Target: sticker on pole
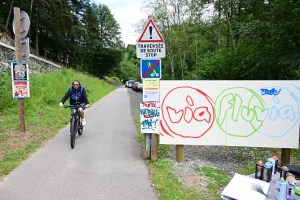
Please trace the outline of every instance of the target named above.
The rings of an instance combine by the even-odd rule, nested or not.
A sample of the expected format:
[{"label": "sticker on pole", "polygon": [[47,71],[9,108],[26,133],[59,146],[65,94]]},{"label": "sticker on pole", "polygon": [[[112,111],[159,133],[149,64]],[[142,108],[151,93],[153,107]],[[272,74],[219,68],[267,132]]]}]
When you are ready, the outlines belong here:
[{"label": "sticker on pole", "polygon": [[141,79],[150,78],[154,79],[152,78],[160,79],[161,77],[161,60],[159,59],[142,59],[140,60],[141,72]]},{"label": "sticker on pole", "polygon": [[139,42],[159,42],[163,43],[164,41],[163,37],[162,36],[156,26],[151,18],[150,18],[141,35],[138,41]]}]

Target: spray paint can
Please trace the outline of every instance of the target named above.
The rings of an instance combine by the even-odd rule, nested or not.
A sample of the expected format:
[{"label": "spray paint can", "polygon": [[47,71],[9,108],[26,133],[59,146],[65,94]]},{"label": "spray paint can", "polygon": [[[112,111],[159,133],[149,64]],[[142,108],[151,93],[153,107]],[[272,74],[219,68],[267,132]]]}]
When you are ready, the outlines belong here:
[{"label": "spray paint can", "polygon": [[275,167],[274,174],[276,174],[279,162],[279,161],[278,157],[274,156],[271,157],[275,160]]},{"label": "spray paint can", "polygon": [[263,176],[264,163],[262,161],[258,161],[256,164],[255,178],[261,180],[262,180]]},{"label": "spray paint can", "polygon": [[264,164],[263,175],[263,180],[267,182],[270,182],[272,178],[272,162],[268,161]]},{"label": "spray paint can", "polygon": [[286,198],[286,191],[287,185],[286,180],[282,179],[284,178],[282,177],[278,179],[276,183],[276,200],[285,200]]},{"label": "spray paint can", "polygon": [[269,160],[272,164],[272,176],[274,174],[275,168],[275,160],[272,158],[268,158],[268,162]]},{"label": "spray paint can", "polygon": [[286,166],[282,166],[280,172],[280,177],[283,177],[286,181],[287,174],[289,170]]},{"label": "spray paint can", "polygon": [[295,176],[291,174],[292,175],[287,176],[286,178],[287,184],[287,188],[286,186],[287,193],[286,191],[287,198],[291,198],[295,197],[295,193],[296,181]]}]

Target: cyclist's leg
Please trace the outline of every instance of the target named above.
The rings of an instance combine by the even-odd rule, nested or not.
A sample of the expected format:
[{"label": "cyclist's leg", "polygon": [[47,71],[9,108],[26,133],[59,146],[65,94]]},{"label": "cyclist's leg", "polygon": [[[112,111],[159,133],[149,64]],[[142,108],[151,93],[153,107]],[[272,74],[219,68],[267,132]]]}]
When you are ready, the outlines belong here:
[{"label": "cyclist's leg", "polygon": [[83,111],[85,108],[86,103],[85,105],[85,103],[81,103],[80,106],[79,110],[79,114],[82,120],[82,125],[84,126],[86,123],[86,121],[84,117],[84,111]]},{"label": "cyclist's leg", "polygon": [[87,105],[85,103],[81,103],[80,106],[79,110],[79,114],[82,119],[84,119],[84,114],[83,110],[85,109],[85,105]]}]

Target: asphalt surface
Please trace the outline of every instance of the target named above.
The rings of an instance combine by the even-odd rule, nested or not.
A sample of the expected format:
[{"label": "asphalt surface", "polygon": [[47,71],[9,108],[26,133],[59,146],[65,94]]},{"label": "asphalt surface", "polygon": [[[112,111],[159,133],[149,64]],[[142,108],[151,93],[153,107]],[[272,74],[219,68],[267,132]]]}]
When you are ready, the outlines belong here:
[{"label": "asphalt surface", "polygon": [[142,93],[136,93],[130,89],[124,88],[118,88],[85,111],[85,116],[87,123],[81,136],[77,135],[75,148],[71,149],[70,144],[69,127],[62,129],[55,138],[48,142],[47,145],[31,156],[0,182],[0,200],[66,200],[70,199],[82,200],[97,199],[130,200],[156,200],[157,198],[151,185],[147,166],[143,162],[142,151],[139,144],[136,139],[137,132],[133,119],[131,110],[137,111],[142,100]]}]

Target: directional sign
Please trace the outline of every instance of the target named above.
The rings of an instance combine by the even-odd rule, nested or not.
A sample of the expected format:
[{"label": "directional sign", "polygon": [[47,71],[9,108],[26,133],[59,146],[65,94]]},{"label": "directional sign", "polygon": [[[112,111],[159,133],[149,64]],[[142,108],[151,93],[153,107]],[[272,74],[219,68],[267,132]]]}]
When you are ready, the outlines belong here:
[{"label": "directional sign", "polygon": [[161,77],[161,60],[159,59],[141,59],[140,62],[141,74],[141,78],[143,79],[152,78],[160,79]]},{"label": "directional sign", "polygon": [[139,42],[151,42],[149,43],[158,42],[164,42],[164,40],[162,36],[158,30],[152,19],[150,18],[148,21],[147,25],[145,26],[143,31],[138,41]]}]

